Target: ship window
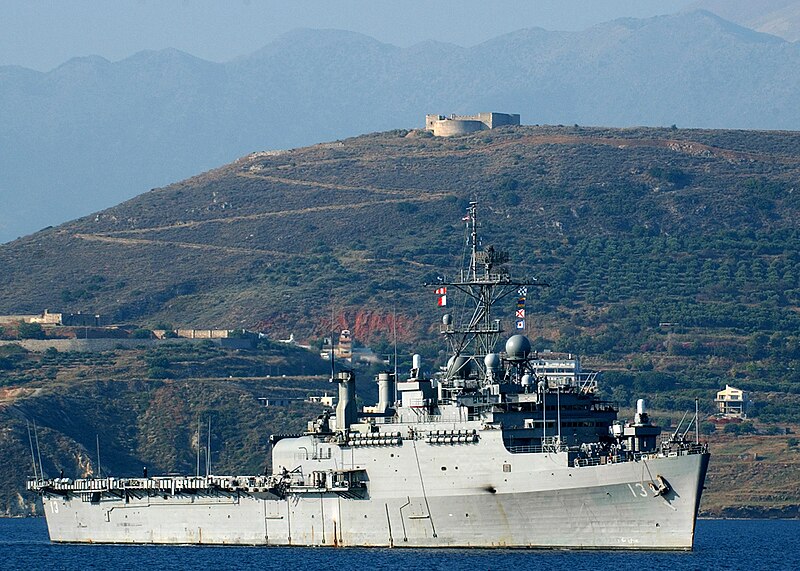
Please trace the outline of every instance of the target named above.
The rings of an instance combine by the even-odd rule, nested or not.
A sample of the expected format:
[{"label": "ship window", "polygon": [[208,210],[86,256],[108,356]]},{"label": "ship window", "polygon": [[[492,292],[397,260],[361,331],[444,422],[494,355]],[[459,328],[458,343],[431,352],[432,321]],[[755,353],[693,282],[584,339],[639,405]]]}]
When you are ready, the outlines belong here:
[{"label": "ship window", "polygon": [[448,469],[444,466],[442,466],[441,469],[442,471],[446,471]]},{"label": "ship window", "polygon": [[503,472],[511,472],[511,465],[509,464],[503,464]]}]

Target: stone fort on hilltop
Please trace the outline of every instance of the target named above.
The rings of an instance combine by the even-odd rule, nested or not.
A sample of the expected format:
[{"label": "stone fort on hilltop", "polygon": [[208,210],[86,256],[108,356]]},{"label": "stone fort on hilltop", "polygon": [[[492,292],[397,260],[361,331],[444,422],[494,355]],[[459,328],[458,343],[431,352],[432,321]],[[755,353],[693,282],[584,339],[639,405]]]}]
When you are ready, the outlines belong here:
[{"label": "stone fort on hilltop", "polygon": [[520,115],[491,112],[486,112],[473,115],[465,115],[461,116],[453,114],[448,117],[443,115],[431,114],[426,115],[426,123],[425,130],[432,131],[434,136],[448,136],[461,135],[508,125],[520,125]]}]

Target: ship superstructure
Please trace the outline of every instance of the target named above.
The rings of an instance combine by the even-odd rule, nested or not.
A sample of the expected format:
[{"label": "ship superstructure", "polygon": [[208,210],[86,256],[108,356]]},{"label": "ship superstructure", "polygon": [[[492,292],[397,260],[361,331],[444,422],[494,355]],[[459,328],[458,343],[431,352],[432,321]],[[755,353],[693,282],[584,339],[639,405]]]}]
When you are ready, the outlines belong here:
[{"label": "ship superstructure", "polygon": [[618,423],[616,406],[598,397],[596,373],[582,371],[578,357],[534,353],[528,338],[518,334],[503,340],[502,322],[493,316],[493,306],[522,289],[544,285],[533,279],[514,279],[507,269],[508,254],[479,244],[476,203],[471,203],[468,212],[470,260],[457,279],[437,281],[436,287],[460,293],[471,302],[464,316],[443,315],[440,329],[452,356],[440,373],[425,374],[420,356],[413,356],[411,373],[401,380],[388,371],[377,375],[379,403],[360,412],[356,407],[354,372],[337,371],[338,400],[334,416],[327,412],[311,422],[303,435],[273,436],[271,475],[239,476],[108,478],[78,480],[33,478],[28,488],[41,494],[53,542],[446,547],[521,547],[619,549],[690,549],[709,456],[706,446],[681,434],[663,437],[649,419],[642,399],[633,422]]}]

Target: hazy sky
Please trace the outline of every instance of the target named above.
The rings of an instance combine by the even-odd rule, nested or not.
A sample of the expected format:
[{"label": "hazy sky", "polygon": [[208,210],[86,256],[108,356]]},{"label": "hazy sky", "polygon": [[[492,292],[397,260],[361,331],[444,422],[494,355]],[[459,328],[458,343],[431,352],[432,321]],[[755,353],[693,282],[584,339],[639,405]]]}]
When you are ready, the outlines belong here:
[{"label": "hazy sky", "polygon": [[388,43],[404,46],[430,39],[472,45],[506,32],[528,27],[540,27],[553,30],[576,30],[623,16],[642,17],[678,12],[693,0],[493,0],[275,0],[50,0],[0,0],[0,65],[20,65],[43,71],[52,69],[72,57],[96,54],[115,61],[145,49],[177,48],[205,59],[222,62],[254,51],[283,33],[295,28],[337,28],[361,32]]}]

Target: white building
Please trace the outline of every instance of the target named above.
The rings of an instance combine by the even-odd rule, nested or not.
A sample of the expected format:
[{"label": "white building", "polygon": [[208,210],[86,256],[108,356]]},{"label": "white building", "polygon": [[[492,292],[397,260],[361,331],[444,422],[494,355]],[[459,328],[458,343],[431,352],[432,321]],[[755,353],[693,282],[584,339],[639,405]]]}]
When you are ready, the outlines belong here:
[{"label": "white building", "polygon": [[715,402],[718,408],[718,414],[727,417],[731,417],[746,418],[747,409],[749,408],[750,401],[746,392],[740,389],[726,385],[725,389],[717,392]]}]

